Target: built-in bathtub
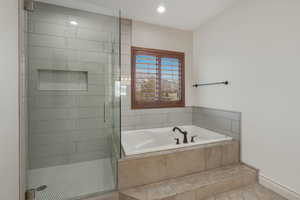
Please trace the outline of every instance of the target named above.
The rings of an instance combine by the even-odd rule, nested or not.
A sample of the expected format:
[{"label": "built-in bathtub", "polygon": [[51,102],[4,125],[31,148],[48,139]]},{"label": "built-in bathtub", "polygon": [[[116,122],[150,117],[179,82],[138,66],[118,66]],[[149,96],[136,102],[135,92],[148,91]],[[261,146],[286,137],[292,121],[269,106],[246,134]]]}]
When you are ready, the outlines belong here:
[{"label": "built-in bathtub", "polygon": [[[228,136],[217,133],[206,129],[190,125],[192,126],[177,126],[181,129],[188,132],[188,144],[183,144],[183,134],[177,131],[174,132],[172,131],[173,127],[161,128],[148,129],[129,131],[122,131],[122,144],[125,155],[127,156],[144,153],[159,151],[167,150],[185,147],[203,144],[206,144],[218,142],[232,140],[232,138]],[[194,142],[191,142],[191,137],[196,135]],[[176,144],[176,138],[179,138],[180,144]]]}]

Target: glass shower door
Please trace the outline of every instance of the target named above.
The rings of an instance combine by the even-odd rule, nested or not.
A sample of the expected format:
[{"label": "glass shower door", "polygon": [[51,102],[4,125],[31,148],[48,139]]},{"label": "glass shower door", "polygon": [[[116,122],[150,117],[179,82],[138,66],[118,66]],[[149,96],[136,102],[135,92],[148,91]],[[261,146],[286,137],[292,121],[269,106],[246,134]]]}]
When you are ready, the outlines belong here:
[{"label": "glass shower door", "polygon": [[27,77],[28,83],[27,94],[28,98],[27,113],[28,118],[27,189],[33,189],[37,200],[56,200],[75,199],[114,190],[117,183],[117,160],[120,155],[120,96],[119,92],[120,82],[119,48],[120,44],[119,17],[90,12],[44,3],[37,3],[34,12],[28,12],[27,47]]}]

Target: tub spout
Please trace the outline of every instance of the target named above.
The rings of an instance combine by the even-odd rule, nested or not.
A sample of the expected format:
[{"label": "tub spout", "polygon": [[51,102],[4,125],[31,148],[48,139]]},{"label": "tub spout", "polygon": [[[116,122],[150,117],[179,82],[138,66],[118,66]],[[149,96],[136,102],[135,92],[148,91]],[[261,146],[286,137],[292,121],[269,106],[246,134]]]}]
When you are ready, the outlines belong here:
[{"label": "tub spout", "polygon": [[173,132],[175,132],[177,130],[184,135],[183,143],[186,144],[188,143],[187,134],[189,134],[185,131],[182,131],[180,128],[176,127],[173,128]]}]

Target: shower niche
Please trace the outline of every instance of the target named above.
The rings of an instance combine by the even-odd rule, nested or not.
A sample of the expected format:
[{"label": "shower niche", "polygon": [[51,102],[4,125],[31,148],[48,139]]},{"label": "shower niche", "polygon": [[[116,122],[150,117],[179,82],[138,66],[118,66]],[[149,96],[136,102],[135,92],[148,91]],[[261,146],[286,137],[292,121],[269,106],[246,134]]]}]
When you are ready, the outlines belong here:
[{"label": "shower niche", "polygon": [[73,91],[71,90],[87,91],[88,89],[88,72],[86,71],[75,71],[59,70],[39,69],[38,72],[38,89],[41,90],[62,90],[69,91],[67,90]]}]

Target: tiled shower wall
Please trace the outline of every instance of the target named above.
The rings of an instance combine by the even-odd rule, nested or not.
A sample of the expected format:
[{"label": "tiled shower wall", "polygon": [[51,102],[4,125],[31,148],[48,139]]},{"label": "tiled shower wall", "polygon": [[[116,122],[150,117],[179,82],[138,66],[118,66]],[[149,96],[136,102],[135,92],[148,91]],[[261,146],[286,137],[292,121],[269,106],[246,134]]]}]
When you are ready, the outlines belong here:
[{"label": "tiled shower wall", "polygon": [[[107,98],[107,93],[110,89],[105,83],[109,77],[107,71],[110,67],[112,63],[112,45],[113,27],[115,18],[103,15],[94,14],[66,8],[40,3],[38,3],[37,9],[29,15],[28,34],[28,53],[29,97],[29,168],[38,168],[84,161],[109,157],[111,156],[111,151],[110,138],[112,130],[109,109],[111,99]],[[87,73],[87,90],[68,90],[65,86],[63,90],[42,90],[39,87],[39,70],[61,70],[67,72],[74,71]],[[78,22],[77,26],[70,25],[70,19]],[[104,119],[104,105],[106,108],[106,123]],[[54,80],[50,75],[49,80],[50,82]],[[62,83],[65,80],[57,80]],[[66,79],[66,85],[70,84]],[[44,80],[46,84],[48,80]],[[59,78],[66,78],[62,76]]]}]

